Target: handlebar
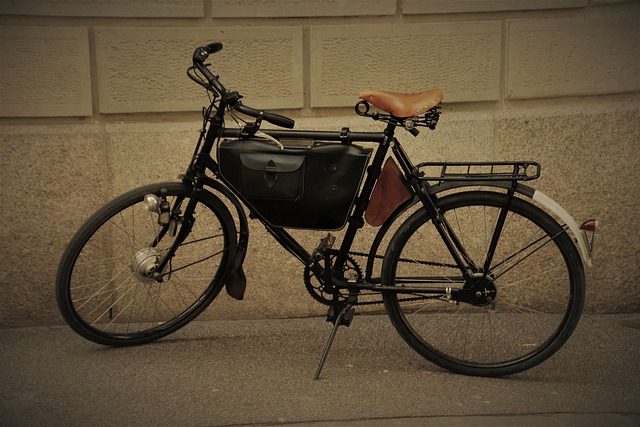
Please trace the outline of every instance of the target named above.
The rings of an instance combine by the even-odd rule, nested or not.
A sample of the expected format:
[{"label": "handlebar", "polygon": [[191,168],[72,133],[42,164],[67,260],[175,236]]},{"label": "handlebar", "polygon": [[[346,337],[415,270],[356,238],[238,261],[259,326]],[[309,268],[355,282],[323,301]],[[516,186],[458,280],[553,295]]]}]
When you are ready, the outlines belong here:
[{"label": "handlebar", "polygon": [[294,120],[285,116],[256,109],[245,105],[238,100],[242,97],[238,92],[228,92],[215,75],[210,71],[208,67],[204,62],[210,55],[222,50],[223,46],[221,42],[213,42],[195,49],[193,56],[193,66],[205,77],[206,82],[188,73],[190,78],[203,86],[208,90],[215,90],[222,98],[229,108],[234,109],[239,112],[256,118],[261,118],[274,125],[291,129],[296,125]]},{"label": "handlebar", "polygon": [[292,119],[285,116],[273,113],[257,110],[251,107],[246,106],[239,101],[238,100],[234,108],[234,109],[242,113],[256,118],[260,117],[264,120],[275,125],[286,128],[292,129],[295,125],[295,121]]}]

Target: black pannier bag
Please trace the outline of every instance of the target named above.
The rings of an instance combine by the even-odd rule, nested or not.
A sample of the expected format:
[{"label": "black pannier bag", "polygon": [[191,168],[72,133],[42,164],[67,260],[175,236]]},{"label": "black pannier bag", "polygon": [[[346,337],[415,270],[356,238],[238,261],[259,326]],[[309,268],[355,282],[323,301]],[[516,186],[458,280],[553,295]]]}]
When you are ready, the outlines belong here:
[{"label": "black pannier bag", "polygon": [[223,179],[239,193],[257,213],[273,226],[292,228],[335,230],[344,227],[360,186],[372,150],[360,146],[312,141],[281,141],[285,146],[284,150],[269,141],[258,139],[238,140],[222,140],[218,148],[218,161]]}]

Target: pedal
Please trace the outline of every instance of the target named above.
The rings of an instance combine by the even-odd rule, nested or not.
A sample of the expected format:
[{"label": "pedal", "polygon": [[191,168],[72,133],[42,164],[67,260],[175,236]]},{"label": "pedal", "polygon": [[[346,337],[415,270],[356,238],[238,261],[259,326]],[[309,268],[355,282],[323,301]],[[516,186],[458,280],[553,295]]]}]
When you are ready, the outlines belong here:
[{"label": "pedal", "polygon": [[341,325],[348,327],[350,326],[353,320],[355,313],[355,308],[351,306],[343,316],[341,320]]},{"label": "pedal", "polygon": [[325,258],[325,254],[331,250],[336,240],[334,236],[328,233],[321,241],[318,247],[314,251],[312,255],[313,259],[318,262]]}]

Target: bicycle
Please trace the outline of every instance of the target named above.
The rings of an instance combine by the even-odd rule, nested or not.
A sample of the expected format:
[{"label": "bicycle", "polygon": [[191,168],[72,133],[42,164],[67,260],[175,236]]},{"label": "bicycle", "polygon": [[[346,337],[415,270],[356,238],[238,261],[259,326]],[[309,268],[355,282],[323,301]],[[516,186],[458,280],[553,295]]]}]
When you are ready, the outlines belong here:
[{"label": "bicycle", "polygon": [[[113,199],[89,218],[73,236],[62,257],[56,279],[57,301],[61,314],[73,330],[86,339],[111,347],[148,343],[176,331],[197,317],[225,287],[228,294],[242,300],[247,282],[242,267],[249,240],[247,209],[251,218],[261,222],[273,238],[304,265],[304,285],[316,300],[330,307],[326,319],[334,324],[314,378],[318,378],[339,326],[350,326],[357,305],[382,303],[394,327],[410,347],[430,361],[455,373],[482,376],[502,376],[524,371],[551,357],[569,338],[578,323],[584,304],[585,284],[584,262],[590,265],[597,222],[591,218],[580,225],[554,200],[523,183],[539,178],[541,166],[535,162],[412,162],[394,134],[399,127],[417,136],[419,127],[436,129],[443,93],[436,89],[415,94],[375,91],[362,92],[355,108],[357,114],[387,124],[383,132],[293,130],[295,122],[291,118],[246,106],[237,91],[228,91],[204,61],[223,47],[216,42],[195,49],[187,75],[206,89],[210,99],[209,108],[203,108],[203,125],[191,162],[179,181],[142,186]],[[285,228],[329,231],[313,251],[306,250]],[[365,221],[379,228],[368,252],[352,252],[352,245]],[[340,246],[330,232],[346,227]],[[234,118],[240,127],[226,128],[225,114]],[[264,121],[287,129],[261,129]],[[366,258],[364,271],[354,257]]]}]

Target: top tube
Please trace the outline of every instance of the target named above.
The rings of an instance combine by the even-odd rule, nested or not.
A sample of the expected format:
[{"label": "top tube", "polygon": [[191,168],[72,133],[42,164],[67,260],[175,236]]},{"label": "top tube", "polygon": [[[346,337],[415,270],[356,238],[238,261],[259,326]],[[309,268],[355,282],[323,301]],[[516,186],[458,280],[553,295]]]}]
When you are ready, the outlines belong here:
[{"label": "top tube", "polygon": [[[347,144],[353,142],[367,142],[382,143],[385,139],[385,134],[382,132],[351,132],[347,127],[340,131],[318,131],[296,130],[270,129],[261,129],[262,132],[275,138],[290,139],[310,139],[328,141],[335,141],[342,142]],[[222,130],[221,137],[228,138],[241,138],[245,136],[241,134],[241,129],[228,129],[226,128]]]}]

